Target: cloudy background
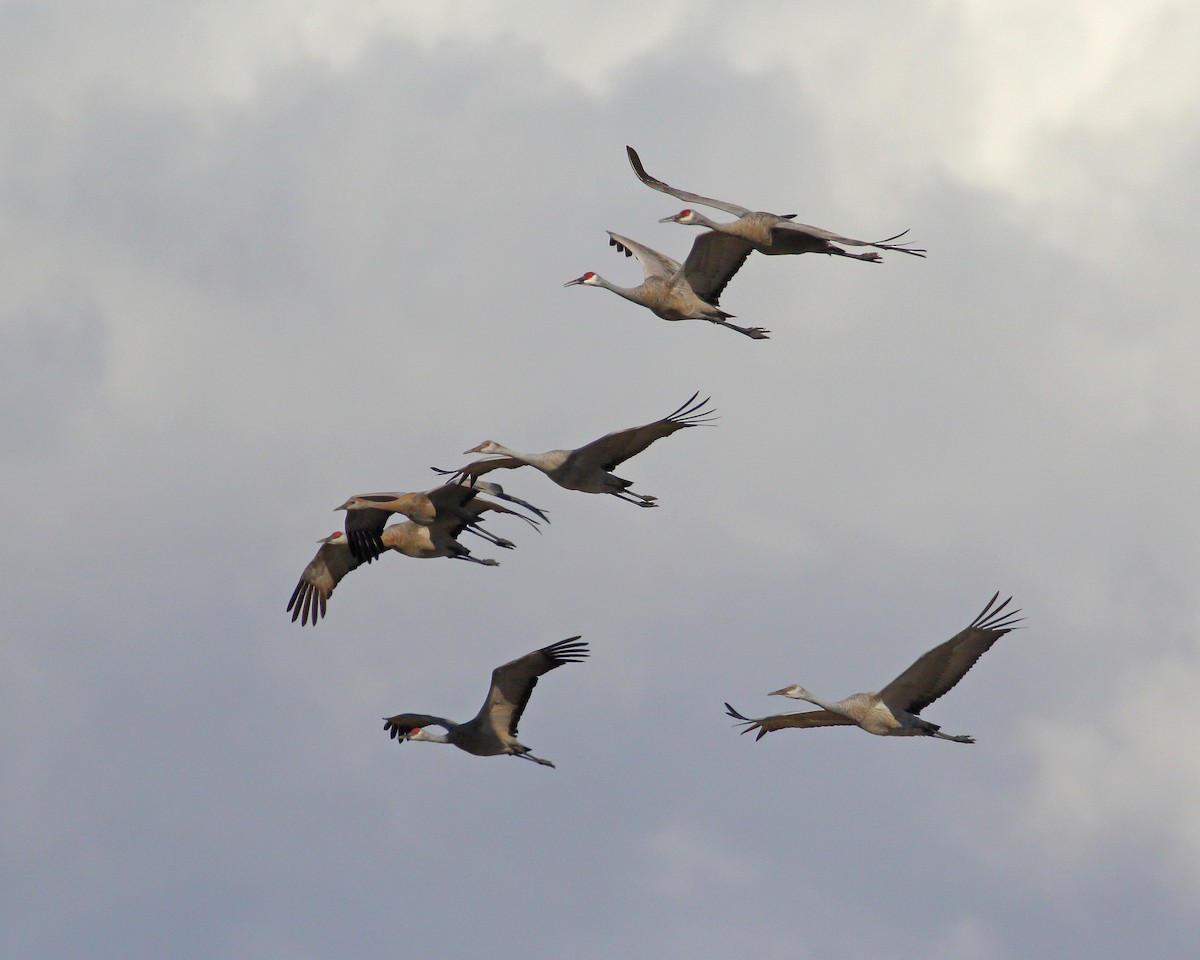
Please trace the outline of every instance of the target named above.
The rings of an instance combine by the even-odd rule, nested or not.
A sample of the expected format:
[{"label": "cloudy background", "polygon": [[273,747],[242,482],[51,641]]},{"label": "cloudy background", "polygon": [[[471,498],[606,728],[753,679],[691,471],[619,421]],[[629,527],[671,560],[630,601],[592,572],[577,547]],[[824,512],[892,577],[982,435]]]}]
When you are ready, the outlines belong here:
[{"label": "cloudy background", "polygon": [[[608,3],[265,0],[48,4],[0,3],[0,471],[9,506],[0,684],[0,953],[13,958],[529,958],[820,958],[860,954],[943,959],[1193,957],[1200,895],[1200,745],[1191,718],[1200,677],[1200,382],[1195,270],[1200,158],[1200,10],[1185,3]],[[530,470],[503,481],[552,513],[544,534],[496,520],[519,544],[496,569],[391,556],[343,581],[316,630],[291,624],[283,606],[339,503],[357,491],[422,488],[485,437],[528,451],[574,445],[666,414],[697,389],[712,396],[721,421],[660,442],[621,471],[662,502],[655,512],[559,489]],[[654,175],[690,189],[871,239],[909,227],[929,259],[890,255],[880,267],[836,258],[751,259],[722,297],[725,308],[774,337],[757,343],[702,323],[666,323],[604,291],[561,286],[589,268],[631,286],[639,269],[605,246],[611,228],[682,259],[695,233],[658,221],[681,205],[638,184],[623,155],[631,143]],[[845,729],[737,737],[721,701],[756,716],[788,706],[763,694],[792,681],[834,698],[878,686],[972,619],[998,589],[1028,616],[929,716],[979,744],[883,740]],[[522,723],[522,738],[558,770],[386,739],[379,718],[404,709],[471,717],[496,663],[581,632],[594,656],[544,679]]]}]

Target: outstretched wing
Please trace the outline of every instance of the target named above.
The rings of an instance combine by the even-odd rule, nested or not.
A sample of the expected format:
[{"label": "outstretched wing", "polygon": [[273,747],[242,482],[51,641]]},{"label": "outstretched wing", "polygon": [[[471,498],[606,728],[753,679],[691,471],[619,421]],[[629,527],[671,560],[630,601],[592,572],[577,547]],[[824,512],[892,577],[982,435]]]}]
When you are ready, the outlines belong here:
[{"label": "outstretched wing", "polygon": [[[533,513],[544,522],[549,523],[549,519],[545,511],[518,497],[508,494],[499,483],[484,481],[470,484],[477,492],[500,498],[523,507]],[[528,521],[529,517],[521,517]],[[510,510],[509,513],[517,513]]]},{"label": "outstretched wing", "polygon": [[324,543],[307,566],[294,591],[287,607],[293,622],[300,618],[303,627],[311,620],[314,627],[318,620],[325,615],[327,600],[340,580],[349,572],[361,565],[361,561],[353,556],[341,532],[336,532],[329,541]]},{"label": "outstretched wing", "polygon": [[710,230],[698,234],[682,267],[682,276],[698,297],[714,306],[719,306],[718,300],[725,287],[742,266],[753,250],[751,243],[736,236]]},{"label": "outstretched wing", "polygon": [[340,508],[346,510],[345,529],[350,549],[355,558],[363,562],[369,563],[387,549],[382,540],[382,532],[392,514],[398,513],[421,525],[427,525],[433,522],[436,514],[436,506],[426,494],[421,492],[413,493],[386,492],[355,495]]},{"label": "outstretched wing", "polygon": [[[388,508],[358,507],[346,510],[345,531],[350,551],[358,561],[370,563],[385,550],[381,537],[386,524],[394,511]],[[395,495],[385,494],[365,495],[360,498],[366,500],[378,499],[382,501],[395,499]]]},{"label": "outstretched wing", "polygon": [[472,483],[482,475],[496,469],[513,469],[529,465],[522,461],[509,457],[498,457],[490,459],[483,459],[475,461],[457,470],[450,470],[434,467],[429,468],[442,476],[451,476],[455,481]]},{"label": "outstretched wing", "polygon": [[745,727],[740,732],[744,734],[753,730],[757,730],[756,740],[761,739],[766,733],[786,728],[803,728],[842,725],[854,725],[854,721],[846,717],[823,709],[774,715],[756,719],[746,718],[726,701],[725,705],[728,715],[741,723]]},{"label": "outstretched wing", "polygon": [[716,208],[738,217],[743,216],[753,211],[732,203],[702,196],[675,188],[647,173],[636,151],[632,147],[627,145],[627,156],[635,173],[641,182],[652,189],[675,197],[686,202],[699,204]]},{"label": "outstretched wing", "polygon": [[523,520],[536,530],[538,526],[538,521],[516,510],[479,496],[474,496],[463,509],[477,518],[469,522],[472,525],[477,525],[479,519],[483,513],[488,511],[515,516]]},{"label": "outstretched wing", "polygon": [[496,668],[492,674],[490,690],[478,718],[492,726],[503,739],[504,732],[515,738],[520,719],[539,676],[566,663],[579,662],[589,655],[586,642],[575,636],[536,650]]},{"label": "outstretched wing", "polygon": [[710,398],[697,402],[698,391],[675,411],[663,418],[652,423],[610,433],[572,452],[567,463],[583,461],[598,465],[608,472],[619,464],[641,452],[654,442],[679,430],[713,421],[712,409],[704,409]]},{"label": "outstretched wing", "polygon": [[[436,508],[435,524],[449,531],[454,538],[467,526],[475,526],[483,513],[489,511],[516,516],[536,528],[538,521],[504,505],[477,496],[479,487],[456,482],[442,485],[426,493]],[[503,496],[503,490],[496,484],[484,484],[497,491]]]},{"label": "outstretched wing", "polygon": [[610,237],[609,243],[627,256],[635,256],[642,266],[644,278],[656,277],[669,281],[677,275],[681,267],[679,263],[653,249],[607,230]]},{"label": "outstretched wing", "polygon": [[404,713],[384,719],[384,728],[389,734],[392,739],[397,739],[402,743],[406,740],[408,735],[412,730],[430,725],[442,726],[448,733],[455,725],[444,718],[414,713]]},{"label": "outstretched wing", "polygon": [[1012,597],[993,607],[998,597],[998,591],[971,624],[951,639],[927,652],[879,692],[880,698],[890,707],[917,714],[955,686],[985,652],[1001,637],[1012,630],[1022,618],[1016,616],[1021,610],[1004,611]]},{"label": "outstretched wing", "polygon": [[927,250],[920,248],[913,248],[903,244],[892,244],[891,242],[907,234],[907,229],[898,234],[879,241],[863,241],[840,235],[820,227],[798,223],[776,223],[772,228],[776,243],[785,244],[789,238],[800,234],[814,237],[821,241],[838,243],[849,246],[872,247],[879,249],[905,253],[926,258]]}]

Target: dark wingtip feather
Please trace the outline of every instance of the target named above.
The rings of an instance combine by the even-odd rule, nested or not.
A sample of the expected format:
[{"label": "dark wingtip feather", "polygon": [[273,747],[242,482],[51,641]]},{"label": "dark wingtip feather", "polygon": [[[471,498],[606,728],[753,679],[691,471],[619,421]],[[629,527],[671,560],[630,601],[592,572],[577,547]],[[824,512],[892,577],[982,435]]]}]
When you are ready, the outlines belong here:
[{"label": "dark wingtip feather", "polygon": [[586,642],[581,640],[581,634],[557,642],[542,649],[542,653],[550,657],[558,663],[580,662],[591,654]]},{"label": "dark wingtip feather", "polygon": [[1004,632],[1008,632],[1014,629],[1019,629],[1014,625],[1026,619],[1017,615],[1022,612],[1020,608],[1005,612],[1005,609],[1013,599],[1012,595],[997,606],[993,606],[1000,595],[998,590],[970,626],[975,629]]}]

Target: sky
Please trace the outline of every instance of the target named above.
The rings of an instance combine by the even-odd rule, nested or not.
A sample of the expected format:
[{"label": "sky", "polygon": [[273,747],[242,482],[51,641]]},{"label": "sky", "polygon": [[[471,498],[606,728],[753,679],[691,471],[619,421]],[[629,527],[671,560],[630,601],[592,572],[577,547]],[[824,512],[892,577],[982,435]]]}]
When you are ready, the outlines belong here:
[{"label": "sky", "polygon": [[[0,470],[10,506],[0,677],[0,954],[25,958],[377,958],[812,958],[864,954],[944,960],[1193,956],[1200,899],[1200,742],[1185,721],[1200,680],[1200,389],[1193,250],[1200,202],[1200,8],[1179,2],[657,3],[290,1],[50,4],[0,1]],[[296,581],[352,493],[426,489],[484,438],[529,451],[571,446],[665,415],[699,390],[721,419],[663,440],[620,468],[659,509],[563,490],[530,469],[501,478],[553,520],[539,534],[506,517],[488,524],[518,549],[467,543],[500,567],[389,556],[343,580],[316,629],[292,623],[284,609]],[[678,186],[870,240],[906,229],[929,258],[751,257],[722,295],[722,307],[773,337],[756,342],[702,322],[667,323],[603,290],[562,286],[588,269],[633,286],[639,269],[606,245],[609,229],[683,259],[695,229],[660,221],[681,205],[638,184],[624,156],[634,144],[650,173]],[[766,692],[796,682],[829,699],[879,687],[973,619],[997,590],[1026,616],[926,717],[977,744],[872,737],[851,727],[739,737],[722,702],[756,717],[782,709]],[[406,710],[469,719],[496,664],[579,633],[593,656],[543,678],[521,722],[521,740],[558,769],[386,738],[380,718]]]}]

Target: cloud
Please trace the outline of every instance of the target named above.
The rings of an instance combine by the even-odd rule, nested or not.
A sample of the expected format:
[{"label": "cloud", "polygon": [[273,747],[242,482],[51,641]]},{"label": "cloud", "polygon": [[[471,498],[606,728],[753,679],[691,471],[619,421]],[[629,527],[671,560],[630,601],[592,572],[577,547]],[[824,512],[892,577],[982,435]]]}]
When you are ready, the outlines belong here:
[{"label": "cloud", "polygon": [[[763,957],[865,952],[1067,957],[1194,946],[1190,902],[1165,896],[1131,904],[1126,885],[1196,887],[1195,757],[1168,711],[1196,681],[1195,350],[1191,278],[1163,249],[1189,237],[1196,139],[1182,123],[1195,101],[1191,13],[1174,6],[995,10],[987,5],[620,5],[586,13],[535,3],[416,5],[209,2],[197,8],[4,6],[0,46],[17,80],[1,89],[0,190],[6,205],[0,311],[11,568],[1,587],[6,613],[3,780],[20,785],[0,837],[22,879],[3,926],[27,956],[193,950],[193,955],[471,955],[483,941],[517,944],[529,958],[663,955],[728,956],[749,942]],[[528,450],[574,445],[665,414],[697,388],[713,396],[720,423],[663,440],[621,468],[661,502],[656,511],[560,489],[529,470],[504,478],[510,490],[552,511],[542,535],[518,529],[497,570],[394,557],[347,577],[317,630],[295,628],[282,610],[296,579],[350,493],[427,485],[485,435]],[[608,227],[681,257],[696,234],[657,221],[675,206],[635,182],[622,153],[628,142],[669,182],[865,237],[911,227],[931,255],[870,265],[817,257],[750,259],[722,304],[776,336],[758,345],[702,324],[668,324],[609,294],[560,286],[589,268],[631,283],[638,270],[604,245]],[[999,587],[1029,616],[929,716],[980,738],[975,747],[881,740],[851,730],[739,739],[719,705],[768,710],[765,691],[794,680],[837,696],[879,684],[966,623]],[[406,708],[470,717],[495,664],[578,631],[594,656],[540,684],[520,732],[558,770],[387,741],[379,717]]]},{"label": "cloud", "polygon": [[1059,883],[1087,884],[1097,870],[1106,871],[1127,860],[1159,861],[1173,877],[1162,886],[1189,903],[1200,883],[1200,750],[1179,722],[1200,674],[1200,661],[1193,656],[1158,657],[1128,666],[1117,683],[1094,690],[1086,715],[1075,717],[1045,717],[1028,722],[1027,738],[1035,762],[1024,800],[1015,808],[1014,829],[1032,845]]}]

